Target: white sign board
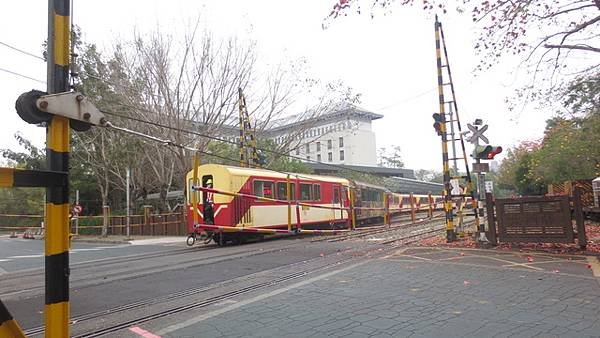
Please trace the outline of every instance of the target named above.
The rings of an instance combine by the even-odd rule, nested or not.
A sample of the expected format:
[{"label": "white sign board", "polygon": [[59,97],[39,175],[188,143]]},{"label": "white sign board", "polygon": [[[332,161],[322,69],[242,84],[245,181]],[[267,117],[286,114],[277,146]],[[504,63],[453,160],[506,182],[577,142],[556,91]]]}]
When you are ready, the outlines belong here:
[{"label": "white sign board", "polygon": [[462,192],[459,183],[458,179],[451,179],[450,182],[451,187],[452,187],[451,191],[451,195],[460,195]]},{"label": "white sign board", "polygon": [[493,182],[491,181],[485,181],[485,189],[486,193],[493,193]]}]

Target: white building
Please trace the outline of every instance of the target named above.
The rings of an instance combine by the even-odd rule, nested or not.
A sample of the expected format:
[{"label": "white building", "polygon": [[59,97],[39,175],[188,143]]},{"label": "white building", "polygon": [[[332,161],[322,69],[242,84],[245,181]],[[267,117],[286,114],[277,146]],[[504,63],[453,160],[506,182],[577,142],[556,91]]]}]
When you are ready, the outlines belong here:
[{"label": "white building", "polygon": [[290,144],[290,155],[310,161],[316,161],[324,163],[354,165],[377,166],[375,134],[372,130],[372,120],[382,118],[383,116],[352,105],[347,105],[335,111],[311,118],[298,120],[293,117],[274,121],[273,126],[265,131],[265,136],[274,140],[278,145]]}]

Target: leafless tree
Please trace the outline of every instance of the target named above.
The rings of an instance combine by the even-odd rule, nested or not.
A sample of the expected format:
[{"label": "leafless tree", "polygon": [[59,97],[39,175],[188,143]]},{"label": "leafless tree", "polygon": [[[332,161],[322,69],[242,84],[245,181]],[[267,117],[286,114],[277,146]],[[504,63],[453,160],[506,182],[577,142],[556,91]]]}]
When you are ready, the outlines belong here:
[{"label": "leafless tree", "polygon": [[[125,118],[112,117],[120,126],[172,141],[177,144],[205,151],[210,139],[222,138],[231,140],[238,122],[238,88],[242,88],[246,94],[252,119],[259,132],[269,127],[271,122],[298,108],[297,100],[311,94],[315,99],[296,115],[303,120],[332,110],[341,99],[353,100],[357,97],[340,83],[326,84],[308,78],[297,64],[283,65],[265,71],[256,63],[256,43],[243,41],[236,38],[218,39],[206,31],[201,31],[197,22],[188,33],[181,36],[168,35],[159,31],[135,38],[132,42],[120,42],[115,46],[113,55],[108,61],[89,57],[88,69],[83,72],[83,83],[93,87],[91,98],[108,113],[117,113]],[[160,192],[162,204],[167,209],[167,193],[174,189],[181,189],[185,173],[191,169],[191,152],[181,147],[167,147],[159,143],[136,141],[134,137],[123,135],[117,136],[107,143],[105,134],[99,138],[91,134],[92,138],[83,143],[95,151],[103,150],[107,151],[106,161],[99,160],[93,165],[102,167],[105,172],[97,172],[99,181],[106,187],[106,174],[115,184],[124,182],[126,163],[133,168],[143,168],[137,175],[137,193],[144,196],[146,192]],[[289,149],[289,145],[281,144],[280,149]],[[95,161],[91,153],[86,160]],[[98,140],[106,140],[99,148]]]}]

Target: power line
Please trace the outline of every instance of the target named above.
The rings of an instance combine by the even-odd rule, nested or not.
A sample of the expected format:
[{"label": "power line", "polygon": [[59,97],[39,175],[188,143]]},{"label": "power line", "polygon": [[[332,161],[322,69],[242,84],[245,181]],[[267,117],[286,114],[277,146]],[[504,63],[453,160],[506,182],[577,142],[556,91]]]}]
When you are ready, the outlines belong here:
[{"label": "power line", "polygon": [[398,105],[402,103],[408,102],[415,99],[419,98],[436,90],[437,90],[437,86],[436,88],[432,88],[409,97],[400,100],[385,106],[375,109],[376,110],[384,110]]},{"label": "power line", "polygon": [[0,45],[2,45],[8,48],[12,49],[25,55],[31,56],[31,57],[39,59],[43,61],[45,61],[44,58],[41,57],[32,53],[28,52],[13,46],[1,41],[0,40]]},{"label": "power line", "polygon": [[[202,151],[198,149],[187,146],[182,145],[177,143],[170,140],[163,139],[153,136],[132,130],[127,128],[121,127],[116,126],[109,122],[105,127],[112,129],[151,140],[159,143],[166,146],[172,146],[200,153],[208,156],[212,156],[217,158],[236,163],[238,163],[240,159],[234,159],[227,157],[219,155],[206,151]],[[293,174],[297,178],[304,178],[309,179],[315,181],[324,182],[328,182],[323,180],[312,177],[307,176],[300,174]],[[249,164],[249,167],[255,168],[262,169],[259,165]],[[271,169],[269,170],[283,174],[290,174],[285,172]],[[149,123],[142,120],[139,122]]]},{"label": "power line", "polygon": [[[103,111],[103,113],[138,122],[154,125],[159,127],[195,135],[221,142],[237,145],[237,142],[226,140],[213,136],[169,126],[116,113],[107,111]],[[286,157],[297,160],[323,164],[334,168],[353,171],[359,173],[366,173],[361,171],[354,169],[327,163],[320,162],[316,160],[307,159],[273,150],[257,148],[259,150]],[[123,128],[112,126],[112,128],[117,129],[151,139],[159,142],[166,141],[162,143],[192,150],[191,148],[176,144],[172,142],[155,138],[149,135],[147,135]],[[135,88],[125,85],[112,82],[90,73],[82,69],[83,73],[92,78],[114,85],[136,90]],[[36,55],[0,41],[0,44],[26,55],[45,61],[45,59]],[[46,84],[46,81],[39,80],[28,76],[0,68],[0,71],[4,71],[8,73],[42,83]],[[146,109],[122,104],[122,105],[130,108],[153,112],[153,111]],[[238,161],[229,158],[221,157],[217,155],[206,153],[209,155],[223,159],[236,162]],[[433,90],[427,90],[429,91],[419,94],[418,96],[407,99],[408,100],[425,94]],[[163,97],[162,96],[154,94],[148,94],[151,96]]]},{"label": "power line", "polygon": [[[102,112],[106,114],[138,122],[152,125],[163,128],[186,133],[224,143],[232,144],[238,146],[237,142],[224,139],[194,131],[179,128],[165,125],[163,124],[133,117],[128,116],[104,110]],[[274,150],[262,148],[257,148],[258,150],[293,159],[315,163],[324,164],[331,167],[343,170],[347,170],[363,174],[367,173],[366,172],[334,164],[327,163],[316,161],[318,160],[307,159]],[[143,110],[149,112],[154,112],[147,109],[122,104],[122,106],[130,108]],[[214,156],[218,157],[213,154],[208,154]],[[186,147],[181,145],[178,147]]]},{"label": "power line", "polygon": [[8,73],[24,78],[41,83],[46,84],[46,81],[44,81],[25,75],[12,71],[2,68],[0,68],[0,72],[1,71]]}]

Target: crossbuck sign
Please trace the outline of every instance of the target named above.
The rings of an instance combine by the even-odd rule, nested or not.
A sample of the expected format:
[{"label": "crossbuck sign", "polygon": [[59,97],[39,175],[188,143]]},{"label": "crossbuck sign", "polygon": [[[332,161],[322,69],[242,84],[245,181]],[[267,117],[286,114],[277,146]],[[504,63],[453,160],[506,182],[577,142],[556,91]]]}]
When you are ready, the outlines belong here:
[{"label": "crossbuck sign", "polygon": [[482,134],[487,130],[488,126],[489,125],[484,125],[479,128],[479,129],[471,124],[467,124],[467,126],[472,133],[472,135],[466,140],[473,144],[478,144],[478,139],[480,139],[486,144],[490,143],[486,136]]}]

